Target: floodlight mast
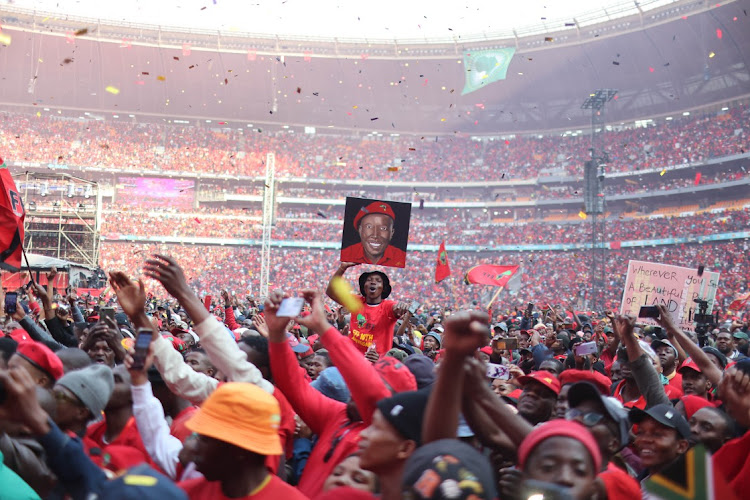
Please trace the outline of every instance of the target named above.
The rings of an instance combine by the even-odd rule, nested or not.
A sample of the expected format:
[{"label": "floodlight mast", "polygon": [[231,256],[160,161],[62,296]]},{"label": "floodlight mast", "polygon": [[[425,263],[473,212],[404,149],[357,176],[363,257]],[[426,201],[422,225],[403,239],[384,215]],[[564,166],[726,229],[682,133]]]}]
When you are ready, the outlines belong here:
[{"label": "floodlight mast", "polygon": [[599,89],[590,94],[582,104],[581,109],[591,109],[591,136],[590,159],[585,163],[584,178],[584,193],[585,213],[591,217],[591,246],[590,297],[583,301],[581,305],[587,304],[589,309],[599,311],[603,305],[603,292],[605,288],[605,282],[606,255],[604,246],[605,224],[604,208],[605,202],[602,184],[605,174],[605,167],[609,160],[607,152],[603,150],[601,142],[601,133],[604,126],[604,115],[605,105],[615,97],[618,91],[614,89]]},{"label": "floodlight mast", "polygon": [[275,182],[275,153],[268,153],[266,157],[266,171],[263,201],[262,230],[261,263],[261,268],[259,288],[260,298],[263,299],[268,296],[269,283],[271,233],[274,222]]}]

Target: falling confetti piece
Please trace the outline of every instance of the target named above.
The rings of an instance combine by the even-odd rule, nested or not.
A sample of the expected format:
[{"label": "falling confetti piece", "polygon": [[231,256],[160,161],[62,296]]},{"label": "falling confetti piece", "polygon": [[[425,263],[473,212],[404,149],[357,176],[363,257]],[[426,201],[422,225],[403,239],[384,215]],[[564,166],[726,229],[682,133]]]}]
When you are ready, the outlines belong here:
[{"label": "falling confetti piece", "polygon": [[37,117],[41,117],[41,112],[38,111],[36,114]]},{"label": "falling confetti piece", "polygon": [[416,151],[416,148],[409,148],[409,151]]},{"label": "falling confetti piece", "polygon": [[660,176],[664,176],[666,172],[666,169],[663,169],[660,174]]},{"label": "falling confetti piece", "polygon": [[198,223],[201,224],[201,221],[196,217],[194,220]]},{"label": "falling confetti piece", "polygon": [[173,60],[178,61],[180,60],[179,57],[175,56],[173,56]]},{"label": "falling confetti piece", "polygon": [[158,77],[157,75],[157,80],[162,82],[166,80],[166,77],[164,76],[159,75]]},{"label": "falling confetti piece", "polygon": [[546,42],[553,42],[554,38],[552,37],[545,37],[544,40]]},{"label": "falling confetti piece", "polygon": [[375,118],[371,118],[371,121],[374,121],[380,119],[377,117],[373,117]]},{"label": "falling confetti piece", "polygon": [[297,87],[296,91],[299,95],[301,92],[301,88],[299,87]]},{"label": "falling confetti piece", "polygon": [[618,66],[621,64],[617,61],[613,61],[612,64]]},{"label": "falling confetti piece", "polygon": [[0,33],[0,44],[5,45],[10,45],[12,39],[10,35],[4,33]]},{"label": "falling confetti piece", "polygon": [[105,91],[110,93],[114,95],[118,95],[120,92],[121,91],[117,88],[113,86],[107,86],[105,89]]},{"label": "falling confetti piece", "polygon": [[446,118],[441,118],[441,122],[445,122],[446,120]]},{"label": "falling confetti piece", "polygon": [[722,29],[718,28],[716,30],[716,35],[718,39],[722,39],[723,35]]},{"label": "falling confetti piece", "polygon": [[578,216],[582,219],[586,219],[587,218],[587,214],[583,211],[579,211],[579,212]]},{"label": "falling confetti piece", "polygon": [[713,51],[709,53],[708,57],[711,58],[715,57],[715,53]]},{"label": "falling confetti piece", "polygon": [[83,28],[78,30],[73,34],[76,36],[82,36],[87,34],[88,32],[88,28]]},{"label": "falling confetti piece", "polygon": [[66,58],[63,60],[63,64],[67,64],[66,65],[71,63],[75,60],[72,58]]},{"label": "falling confetti piece", "polygon": [[654,71],[656,70],[652,67],[649,67],[649,71],[652,73],[656,72]]},{"label": "falling confetti piece", "polygon": [[401,169],[398,167],[388,167],[388,171],[391,172],[397,172]]}]

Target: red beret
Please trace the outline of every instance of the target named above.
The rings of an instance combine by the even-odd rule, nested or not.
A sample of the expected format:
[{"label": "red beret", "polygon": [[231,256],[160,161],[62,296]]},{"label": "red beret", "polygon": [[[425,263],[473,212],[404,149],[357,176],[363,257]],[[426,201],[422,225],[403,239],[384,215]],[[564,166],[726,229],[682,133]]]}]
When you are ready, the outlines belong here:
[{"label": "red beret", "polygon": [[377,201],[371,203],[368,205],[361,208],[357,213],[354,219],[354,225],[355,229],[358,229],[359,223],[364,216],[371,214],[385,214],[395,221],[395,214],[390,205],[384,202]]},{"label": "red beret", "polygon": [[612,384],[611,380],[601,373],[594,371],[571,369],[563,371],[560,375],[559,378],[561,385],[571,384],[584,381],[593,384],[599,391],[602,395],[607,396],[610,394],[610,388]]},{"label": "red beret", "polygon": [[550,372],[544,370],[540,370],[518,378],[518,381],[525,386],[527,382],[534,381],[546,386],[558,396],[561,388],[560,382],[555,375]]},{"label": "red beret", "polygon": [[25,359],[37,368],[43,371],[55,381],[62,377],[64,373],[63,363],[56,355],[56,354],[43,344],[36,342],[20,342],[17,348],[16,353]]},{"label": "red beret", "polygon": [[570,421],[557,419],[552,422],[547,422],[537,426],[525,437],[518,449],[518,461],[520,469],[523,471],[526,465],[526,461],[533,450],[545,440],[552,437],[567,437],[580,442],[587,450],[591,456],[595,473],[599,473],[601,466],[601,455],[598,444],[588,429],[582,425],[574,421]]}]

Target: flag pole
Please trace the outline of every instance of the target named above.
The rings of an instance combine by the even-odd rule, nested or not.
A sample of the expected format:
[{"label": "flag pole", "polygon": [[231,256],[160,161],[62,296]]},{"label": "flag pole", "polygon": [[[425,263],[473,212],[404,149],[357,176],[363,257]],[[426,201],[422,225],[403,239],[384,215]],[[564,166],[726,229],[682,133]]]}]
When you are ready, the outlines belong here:
[{"label": "flag pole", "polygon": [[[36,281],[34,280],[33,273],[31,269],[30,265],[25,249],[23,242],[21,240],[20,244],[22,251],[23,256],[26,263],[26,266],[29,273],[30,278],[33,284],[36,286]],[[16,228],[16,232],[20,240],[20,232],[18,228]]]},{"label": "flag pole", "polygon": [[499,287],[498,291],[493,295],[490,301],[487,306],[488,313],[491,309],[492,305],[502,291],[503,291],[504,287]]}]

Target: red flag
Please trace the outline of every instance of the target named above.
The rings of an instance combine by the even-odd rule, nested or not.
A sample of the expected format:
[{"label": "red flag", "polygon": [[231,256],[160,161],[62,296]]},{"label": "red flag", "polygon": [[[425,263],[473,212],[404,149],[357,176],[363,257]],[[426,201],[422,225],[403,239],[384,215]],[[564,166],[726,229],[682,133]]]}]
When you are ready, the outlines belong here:
[{"label": "red flag", "polygon": [[25,212],[20,195],[8,169],[1,158],[0,159],[0,204],[0,268],[15,272],[20,271],[22,254],[22,246],[24,234],[24,222]]},{"label": "red flag", "polygon": [[445,247],[445,242],[443,241],[439,248],[435,273],[435,282],[437,283],[443,280],[451,275],[448,259],[447,253]]},{"label": "red flag", "polygon": [[695,185],[697,186],[700,183],[702,175],[701,176],[701,172],[697,172],[695,177],[694,184]]},{"label": "red flag", "polygon": [[211,312],[212,295],[206,295],[204,298],[204,305],[207,310],[207,311]]},{"label": "red flag", "polygon": [[472,267],[466,274],[465,279],[466,284],[482,284],[502,287],[506,286],[508,282],[519,270],[519,266],[485,265]]},{"label": "red flag", "polygon": [[613,249],[621,249],[621,241],[611,241],[610,244],[610,248]]},{"label": "red flag", "polygon": [[750,299],[750,292],[749,292],[736,298],[728,307],[728,309],[734,311],[738,311],[745,307]]}]

